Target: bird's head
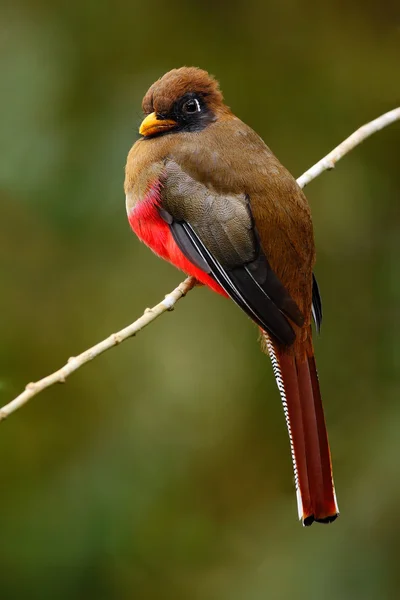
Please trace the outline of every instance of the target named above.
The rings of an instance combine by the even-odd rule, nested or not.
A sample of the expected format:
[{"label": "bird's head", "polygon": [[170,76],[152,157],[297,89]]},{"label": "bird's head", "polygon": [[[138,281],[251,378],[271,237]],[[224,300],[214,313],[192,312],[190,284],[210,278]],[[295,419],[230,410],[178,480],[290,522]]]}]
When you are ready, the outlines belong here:
[{"label": "bird's head", "polygon": [[143,100],[142,107],[146,116],[140,126],[139,133],[146,138],[172,133],[200,131],[216,120],[223,114],[230,111],[223,103],[223,97],[217,81],[205,71],[194,67],[183,67],[178,69],[171,70],[158,80],[150,87]]}]

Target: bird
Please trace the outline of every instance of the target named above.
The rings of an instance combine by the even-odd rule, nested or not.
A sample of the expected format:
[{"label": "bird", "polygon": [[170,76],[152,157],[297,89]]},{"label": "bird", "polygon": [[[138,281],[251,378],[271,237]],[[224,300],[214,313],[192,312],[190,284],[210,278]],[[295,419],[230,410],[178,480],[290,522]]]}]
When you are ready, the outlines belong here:
[{"label": "bird", "polygon": [[284,411],[289,437],[299,518],[304,526],[333,522],[339,514],[332,472],[331,458],[312,341],[312,317],[319,332],[322,318],[322,305],[317,281],[313,273],[315,258],[314,236],[310,207],[295,179],[279,161],[257,133],[238,118],[225,103],[218,81],[206,71],[196,67],[181,67],[167,72],[149,88],[142,102],[144,117],[139,129],[140,136],[129,152],[126,165],[124,186],[128,219],[133,232],[156,254],[212,290],[234,301],[260,329],[262,350],[270,356]]}]

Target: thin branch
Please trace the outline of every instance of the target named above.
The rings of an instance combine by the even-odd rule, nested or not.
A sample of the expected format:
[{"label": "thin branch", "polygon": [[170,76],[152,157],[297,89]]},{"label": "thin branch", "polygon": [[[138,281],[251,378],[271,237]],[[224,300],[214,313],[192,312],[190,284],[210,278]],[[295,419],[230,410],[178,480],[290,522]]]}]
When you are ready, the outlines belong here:
[{"label": "thin branch", "polygon": [[[50,375],[34,383],[29,383],[20,395],[0,409],[0,421],[4,420],[11,414],[27,403],[30,399],[55,383],[64,383],[67,377],[72,373],[107,350],[134,336],[145,327],[165,312],[172,310],[177,302],[195,286],[196,280],[190,276],[169,294],[165,296],[164,300],[151,309],[147,309],[142,316],[130,325],[115,333],[78,356],[70,358],[63,367]],[[361,127],[326,156],[304,173],[297,181],[298,185],[303,188],[310,182],[326,170],[332,169],[341,158],[368,137],[392,123],[400,119],[400,107],[382,115],[373,121]]]},{"label": "thin branch", "polygon": [[400,119],[400,106],[384,114],[372,121],[366,124],[361,127],[340,144],[333,150],[309,169],[300,177],[297,180],[298,185],[303,188],[314,179],[326,170],[330,170],[334,168],[336,163],[346,154],[374,133],[386,127],[396,121]]},{"label": "thin branch", "polygon": [[56,383],[64,383],[67,377],[86,363],[92,360],[107,350],[134,336],[163,313],[172,310],[177,301],[187,294],[196,284],[196,279],[189,277],[169,294],[165,296],[165,299],[154,307],[146,309],[143,315],[133,323],[116,333],[112,334],[107,338],[79,355],[79,356],[69,358],[67,363],[60,369],[48,376],[34,383],[29,383],[21,394],[9,403],[0,409],[0,421],[5,419],[12,413],[28,402],[32,397]]}]

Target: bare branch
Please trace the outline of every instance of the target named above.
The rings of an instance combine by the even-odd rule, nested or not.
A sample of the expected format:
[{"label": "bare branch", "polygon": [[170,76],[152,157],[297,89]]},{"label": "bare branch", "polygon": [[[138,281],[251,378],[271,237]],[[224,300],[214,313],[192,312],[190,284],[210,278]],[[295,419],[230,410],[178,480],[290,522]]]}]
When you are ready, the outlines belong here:
[{"label": "bare branch", "polygon": [[56,383],[64,383],[68,376],[86,363],[92,360],[107,350],[134,336],[155,319],[165,312],[173,310],[175,304],[180,299],[194,287],[196,281],[193,277],[189,277],[169,294],[166,295],[164,300],[152,308],[146,309],[143,315],[133,323],[116,333],[112,334],[107,338],[79,355],[79,356],[69,358],[67,363],[60,369],[48,376],[36,382],[28,384],[22,393],[9,403],[0,409],[0,421],[5,419],[12,413],[28,402],[32,397],[38,394],[45,389]]},{"label": "bare branch", "polygon": [[[50,375],[34,383],[29,383],[20,395],[0,409],[0,422],[25,404],[33,397],[45,389],[56,383],[64,383],[67,377],[86,363],[92,360],[107,350],[133,336],[165,312],[172,310],[177,302],[195,286],[196,282],[194,278],[189,277],[169,294],[165,296],[164,300],[151,309],[146,309],[143,315],[130,325],[105,339],[76,357],[71,357],[63,367]],[[382,115],[373,121],[363,126],[297,179],[298,185],[303,188],[310,182],[326,170],[332,169],[341,158],[368,137],[379,130],[400,119],[400,107]]]},{"label": "bare branch", "polygon": [[346,154],[374,133],[382,129],[400,119],[400,107],[384,114],[372,121],[362,126],[327,155],[309,169],[300,177],[297,180],[298,185],[303,188],[314,179],[326,170],[330,170],[334,168],[336,163]]}]

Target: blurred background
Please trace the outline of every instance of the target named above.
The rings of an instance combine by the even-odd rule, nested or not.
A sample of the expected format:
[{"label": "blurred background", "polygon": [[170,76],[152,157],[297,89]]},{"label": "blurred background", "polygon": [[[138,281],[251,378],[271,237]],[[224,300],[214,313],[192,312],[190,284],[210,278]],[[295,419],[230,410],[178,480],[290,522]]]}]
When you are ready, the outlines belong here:
[{"label": "blurred background", "polygon": [[[306,189],[314,217],[318,259],[316,270],[324,302],[324,324],[315,346],[330,437],[341,518],[331,526],[303,529],[298,522],[289,447],[282,410],[268,359],[259,352],[257,330],[233,304],[203,289],[196,289],[170,314],[164,316],[134,339],[100,357],[71,377],[65,386],[53,386],[0,426],[1,469],[0,592],[1,599],[134,599],[143,600],[380,599],[399,598],[400,515],[400,233],[399,186],[400,125],[396,124],[369,139]],[[125,160],[141,119],[141,99],[151,83],[169,69],[186,64],[204,67],[219,78],[227,102],[236,114],[258,131],[285,165],[298,176],[363,123],[399,105],[400,13],[398,3],[259,1],[190,3],[179,0],[80,2],[17,0],[1,8],[0,30],[1,120],[0,143],[0,402],[5,405],[28,383],[52,372],[73,356],[135,319],[180,282],[184,276],[155,257],[131,233],[126,219],[123,186]]]}]

